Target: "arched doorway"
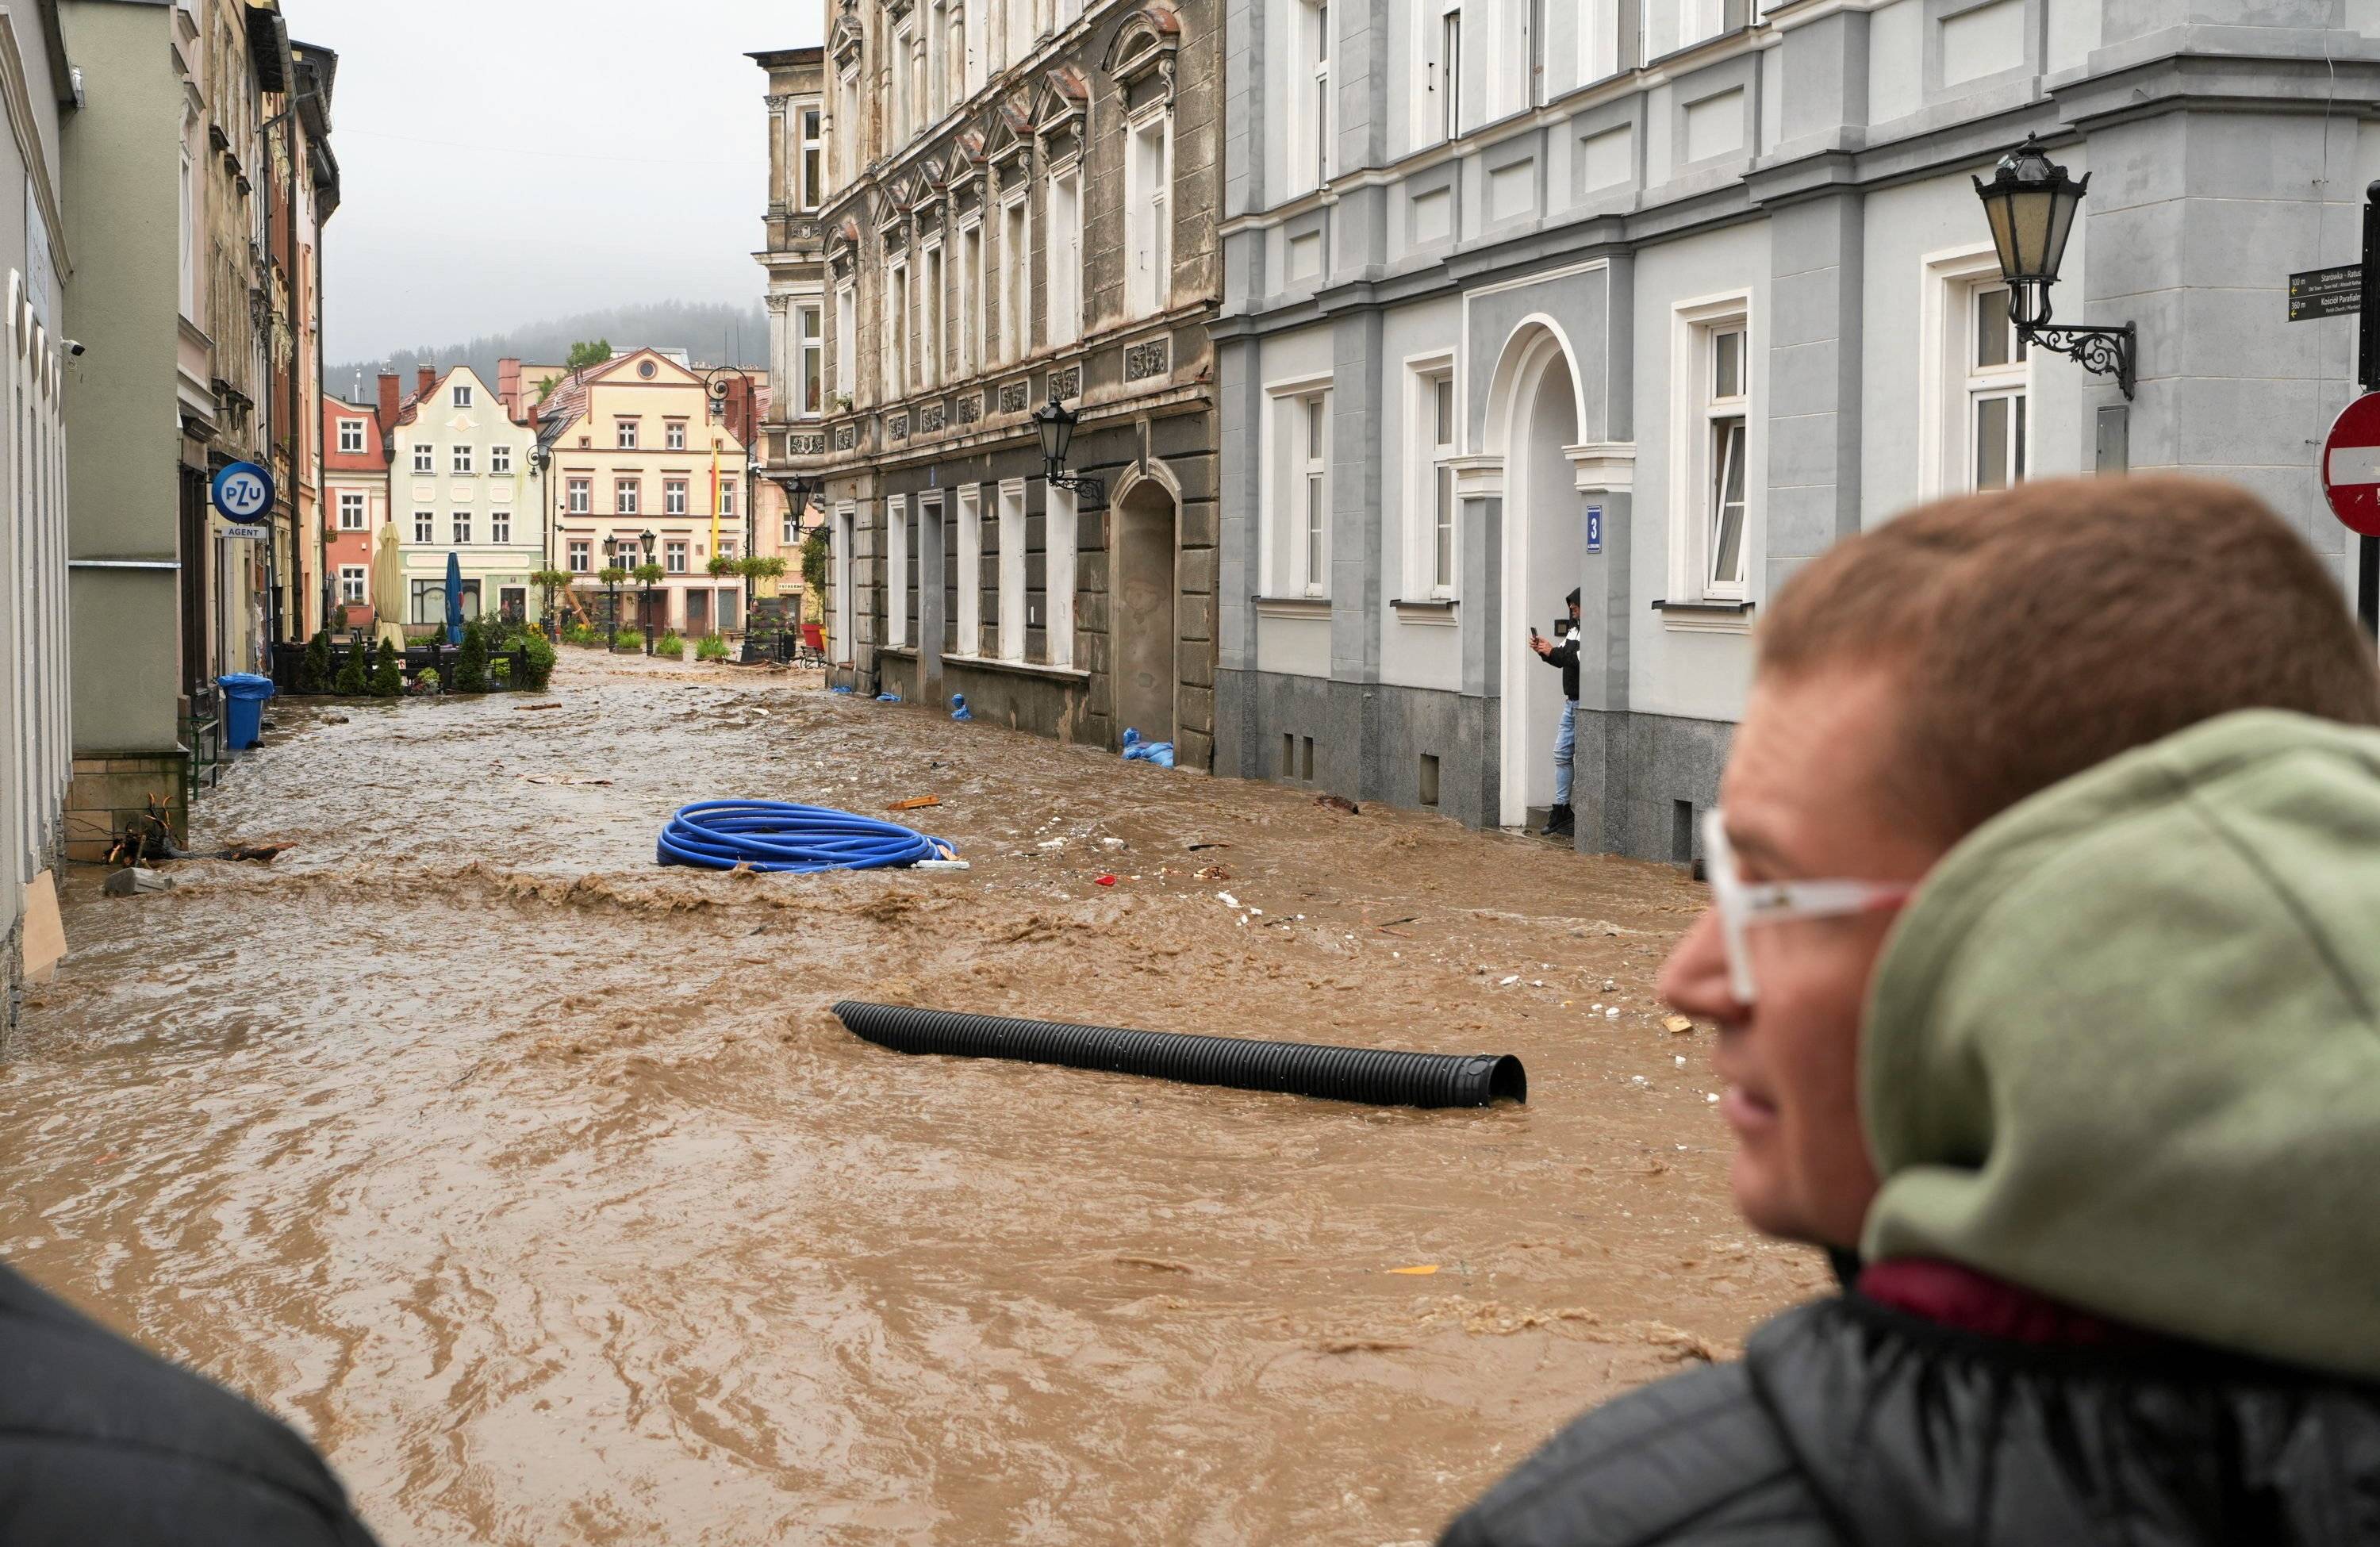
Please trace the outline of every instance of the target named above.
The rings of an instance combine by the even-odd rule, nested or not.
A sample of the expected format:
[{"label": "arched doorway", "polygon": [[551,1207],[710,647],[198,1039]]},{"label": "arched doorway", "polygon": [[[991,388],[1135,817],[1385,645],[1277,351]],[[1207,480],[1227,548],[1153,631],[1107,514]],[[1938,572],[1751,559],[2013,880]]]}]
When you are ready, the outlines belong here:
[{"label": "arched doorway", "polygon": [[1176,740],[1176,613],[1178,538],[1177,505],[1172,493],[1156,479],[1141,479],[1125,492],[1116,509],[1111,626],[1115,641],[1113,675],[1119,740],[1125,728],[1136,729],[1145,740],[1167,742]]},{"label": "arched doorway", "polygon": [[[1563,706],[1563,674],[1537,658],[1527,646],[1530,629],[1554,640],[1557,622],[1567,617],[1567,594],[1580,584],[1583,565],[1580,504],[1567,450],[1584,440],[1576,377],[1567,343],[1548,321],[1535,320],[1515,330],[1491,384],[1486,445],[1503,457],[1505,478],[1500,615],[1500,825],[1522,826],[1551,805],[1555,790],[1554,749]],[[1581,657],[1582,680],[1591,680],[1602,666],[1598,653]]]}]

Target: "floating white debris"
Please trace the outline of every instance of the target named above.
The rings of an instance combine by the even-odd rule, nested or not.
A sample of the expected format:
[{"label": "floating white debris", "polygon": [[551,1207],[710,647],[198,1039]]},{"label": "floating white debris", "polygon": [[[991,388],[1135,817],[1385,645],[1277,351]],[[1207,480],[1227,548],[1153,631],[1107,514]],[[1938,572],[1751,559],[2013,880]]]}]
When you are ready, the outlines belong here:
[{"label": "floating white debris", "polygon": [[1677,1055],[1674,1060],[1676,1067],[1684,1068],[1686,1065],[1686,1058],[1682,1055]]},{"label": "floating white debris", "polygon": [[1711,1092],[1706,1094],[1706,1100],[1708,1103],[1715,1104],[1720,1102],[1720,1095],[1716,1092]]},{"label": "floating white debris", "polygon": [[1517,975],[1511,975],[1500,980],[1499,986],[1510,986],[1519,981]]},{"label": "floating white debris", "polygon": [[1263,917],[1263,910],[1260,908],[1252,907],[1247,910],[1250,915],[1254,917]]},{"label": "floating white debris", "polygon": [[1609,1006],[1605,1011],[1606,1019],[1616,1020],[1620,1017],[1621,1012],[1618,1005]]},{"label": "floating white debris", "polygon": [[1238,900],[1232,895],[1227,892],[1220,892],[1215,895],[1219,900],[1228,907],[1237,908],[1240,905]]},{"label": "floating white debris", "polygon": [[1608,979],[1604,981],[1603,988],[1605,992],[1611,992],[1616,991],[1616,981]]},{"label": "floating white debris", "polygon": [[1649,1087],[1649,1081],[1646,1077],[1639,1075],[1632,1077],[1632,1083],[1640,1087]]},{"label": "floating white debris", "polygon": [[1100,838],[1101,847],[1111,849],[1120,849],[1125,847],[1125,841],[1119,837],[1108,836]]},{"label": "floating white debris", "polygon": [[1531,987],[1543,988],[1545,984],[1543,980],[1531,980]]}]

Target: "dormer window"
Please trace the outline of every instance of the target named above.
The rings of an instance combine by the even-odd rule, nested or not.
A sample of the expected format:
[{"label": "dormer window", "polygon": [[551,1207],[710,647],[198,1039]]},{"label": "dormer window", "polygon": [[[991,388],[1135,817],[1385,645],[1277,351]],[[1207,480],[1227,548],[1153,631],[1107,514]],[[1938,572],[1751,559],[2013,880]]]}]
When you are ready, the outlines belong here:
[{"label": "dormer window", "polygon": [[473,388],[469,385],[458,384],[452,387],[452,405],[458,408],[468,408],[473,407],[474,401]]}]

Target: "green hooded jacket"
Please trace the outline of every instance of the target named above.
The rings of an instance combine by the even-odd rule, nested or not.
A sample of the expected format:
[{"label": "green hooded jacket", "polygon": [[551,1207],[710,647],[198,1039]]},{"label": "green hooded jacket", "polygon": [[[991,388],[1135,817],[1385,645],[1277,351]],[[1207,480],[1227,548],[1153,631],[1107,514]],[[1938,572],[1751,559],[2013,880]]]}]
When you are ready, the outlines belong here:
[{"label": "green hooded jacket", "polygon": [[1861,1071],[1864,1127],[1883,1186],[1864,1224],[1866,1256],[1945,1258],[2146,1330],[2324,1370],[2380,1379],[2380,733],[2278,712],[2252,711],[2213,720],[2117,759],[2010,809],[1971,834],[1937,866],[1895,927],[1870,987]]}]

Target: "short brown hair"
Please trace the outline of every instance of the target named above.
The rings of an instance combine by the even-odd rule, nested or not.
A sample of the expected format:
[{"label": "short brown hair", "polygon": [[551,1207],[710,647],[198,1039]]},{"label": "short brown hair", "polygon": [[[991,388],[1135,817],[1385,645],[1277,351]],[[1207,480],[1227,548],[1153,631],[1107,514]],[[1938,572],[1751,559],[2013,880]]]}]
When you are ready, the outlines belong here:
[{"label": "short brown hair", "polygon": [[1758,630],[1758,669],[1791,676],[1826,664],[1876,664],[1903,679],[1909,702],[1901,729],[1905,795],[1959,836],[2026,797],[2125,751],[2228,712],[2254,707],[2291,710],[2351,725],[2380,725],[2380,666],[2332,575],[2301,537],[2252,493],[2228,483],[2174,476],[2036,481],[2009,492],[1951,498],[1913,510],[1828,550],[1784,585]]}]

